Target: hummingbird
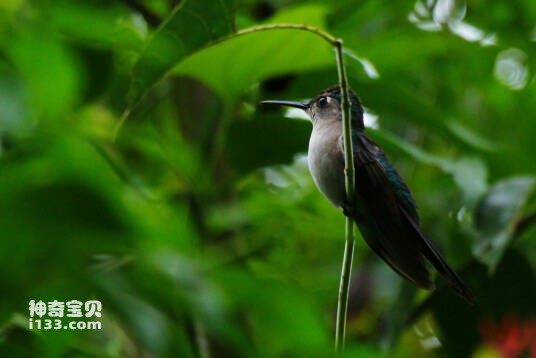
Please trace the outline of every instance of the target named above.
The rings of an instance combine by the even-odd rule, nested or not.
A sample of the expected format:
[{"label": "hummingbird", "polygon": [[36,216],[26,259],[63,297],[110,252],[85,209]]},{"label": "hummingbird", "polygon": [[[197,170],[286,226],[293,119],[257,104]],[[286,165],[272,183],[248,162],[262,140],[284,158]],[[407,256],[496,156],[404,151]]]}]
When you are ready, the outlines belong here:
[{"label": "hummingbird", "polygon": [[389,161],[383,150],[366,134],[363,120],[364,110],[360,100],[356,94],[350,89],[352,141],[355,172],[355,183],[354,200],[349,203],[346,197],[345,182],[345,164],[341,105],[342,101],[340,86],[336,85],[323,91],[311,100],[303,102],[268,100],[260,103],[294,107],[305,111],[311,120],[313,128],[308,147],[308,167],[318,190],[336,207],[342,209],[344,214],[354,220],[369,247],[398,274],[422,289],[433,289],[434,285],[427,264],[429,262],[457,293],[470,303],[475,301],[468,288],[427,236],[421,227],[416,203],[407,185]]}]

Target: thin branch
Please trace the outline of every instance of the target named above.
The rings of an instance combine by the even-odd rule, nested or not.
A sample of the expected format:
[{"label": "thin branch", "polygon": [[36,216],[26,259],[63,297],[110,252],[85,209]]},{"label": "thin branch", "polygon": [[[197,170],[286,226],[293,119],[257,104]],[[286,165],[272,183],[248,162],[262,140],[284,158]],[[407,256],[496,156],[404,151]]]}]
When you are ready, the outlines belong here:
[{"label": "thin branch", "polygon": [[210,343],[207,337],[205,329],[202,323],[199,319],[195,318],[193,320],[193,326],[195,338],[197,346],[198,352],[200,358],[210,358]]},{"label": "thin branch", "polygon": [[348,203],[353,203],[355,184],[355,174],[352,138],[350,102],[349,95],[347,78],[343,60],[343,44],[342,40],[337,40],[336,44],[336,48],[338,72],[341,90],[342,102],[342,114],[345,154],[345,184],[347,200]]},{"label": "thin branch", "polygon": [[265,31],[283,29],[287,29],[300,30],[310,32],[315,34],[319,36],[334,46],[338,46],[340,40],[321,30],[315,27],[310,26],[303,24],[272,24],[270,25],[266,25],[256,26],[238,31],[230,36],[217,41],[216,42],[224,41],[230,37],[234,37],[251,33]]},{"label": "thin branch", "polygon": [[[345,176],[346,198],[348,203],[353,203],[355,187],[355,172],[353,156],[350,103],[347,79],[343,59],[343,41],[337,38],[335,45],[338,73],[341,90],[342,104],[342,114],[345,163]],[[335,350],[338,352],[344,350],[348,301],[348,297],[351,275],[354,247],[353,219],[346,216],[346,223],[345,227],[346,231],[345,244],[339,290],[336,324]]]},{"label": "thin branch", "polygon": [[353,235],[353,222],[351,218],[347,217],[345,227],[346,232],[345,245],[343,257],[339,289],[337,310],[336,319],[335,346],[336,353],[337,352],[344,350],[346,331],[346,326],[349,291],[350,285],[352,264],[354,252],[354,245],[355,241]]}]

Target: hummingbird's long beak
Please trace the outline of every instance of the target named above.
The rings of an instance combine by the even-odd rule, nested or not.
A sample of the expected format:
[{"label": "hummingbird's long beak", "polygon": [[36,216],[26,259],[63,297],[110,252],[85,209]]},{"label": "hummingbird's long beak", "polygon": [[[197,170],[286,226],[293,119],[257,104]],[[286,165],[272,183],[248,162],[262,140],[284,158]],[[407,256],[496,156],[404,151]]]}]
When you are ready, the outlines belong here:
[{"label": "hummingbird's long beak", "polygon": [[287,101],[273,100],[265,100],[267,101],[262,101],[259,103],[264,104],[272,104],[286,106],[297,108],[304,110],[308,109],[309,103],[307,102]]}]

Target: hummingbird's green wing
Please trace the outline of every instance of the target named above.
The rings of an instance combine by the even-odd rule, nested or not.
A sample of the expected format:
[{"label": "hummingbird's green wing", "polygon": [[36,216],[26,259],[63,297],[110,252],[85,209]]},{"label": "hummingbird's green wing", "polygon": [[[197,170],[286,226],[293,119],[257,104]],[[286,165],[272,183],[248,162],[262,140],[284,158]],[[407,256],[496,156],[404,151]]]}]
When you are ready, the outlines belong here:
[{"label": "hummingbird's green wing", "polygon": [[440,274],[444,276],[455,289],[469,301],[473,300],[467,288],[426,236],[420,227],[420,222],[415,202],[408,187],[400,176],[392,166],[379,146],[362,132],[353,135],[354,153],[354,159],[356,170],[356,188],[355,219],[362,235],[369,246],[387,263],[397,272],[421,288],[429,289],[434,286],[427,268],[426,259],[430,262]]},{"label": "hummingbird's green wing", "polygon": [[[364,239],[371,248],[377,254],[396,271],[419,287],[427,289],[433,288],[433,284],[424,259],[418,248],[410,226],[400,211],[399,206],[401,201],[396,189],[389,178],[383,159],[377,155],[383,154],[377,145],[362,134],[354,136],[354,158],[356,170],[356,190],[355,219]],[[413,209],[416,215],[416,209]]]}]

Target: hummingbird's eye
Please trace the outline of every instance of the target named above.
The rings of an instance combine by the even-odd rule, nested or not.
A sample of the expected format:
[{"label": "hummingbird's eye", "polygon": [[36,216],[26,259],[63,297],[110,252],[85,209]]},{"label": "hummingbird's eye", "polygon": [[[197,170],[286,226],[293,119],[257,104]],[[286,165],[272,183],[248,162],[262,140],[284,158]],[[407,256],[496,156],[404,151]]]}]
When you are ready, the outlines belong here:
[{"label": "hummingbird's eye", "polygon": [[327,106],[328,102],[328,98],[324,96],[322,96],[318,98],[317,103],[320,108],[323,108]]}]

